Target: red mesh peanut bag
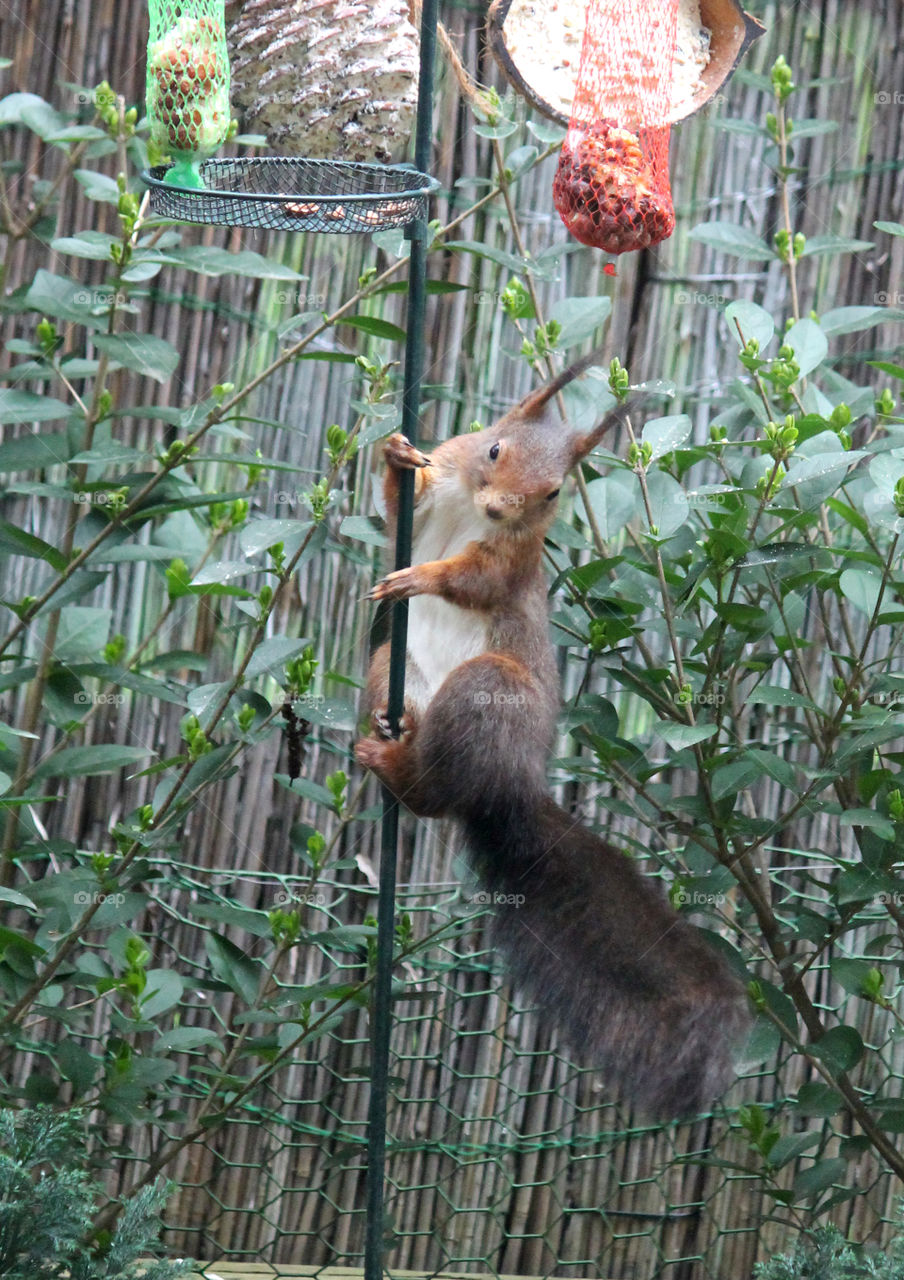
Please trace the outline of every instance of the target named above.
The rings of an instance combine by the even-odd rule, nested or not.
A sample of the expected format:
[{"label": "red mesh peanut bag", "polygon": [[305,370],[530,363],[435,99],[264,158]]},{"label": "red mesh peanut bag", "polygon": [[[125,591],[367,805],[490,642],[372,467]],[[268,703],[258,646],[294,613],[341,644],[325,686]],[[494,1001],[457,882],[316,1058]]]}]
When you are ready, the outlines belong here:
[{"label": "red mesh peanut bag", "polygon": [[675,226],[668,171],[672,73],[676,44],[678,0],[590,0],[574,103],[553,186],[554,204],[570,233],[582,243],[615,254],[646,248],[668,238]]}]

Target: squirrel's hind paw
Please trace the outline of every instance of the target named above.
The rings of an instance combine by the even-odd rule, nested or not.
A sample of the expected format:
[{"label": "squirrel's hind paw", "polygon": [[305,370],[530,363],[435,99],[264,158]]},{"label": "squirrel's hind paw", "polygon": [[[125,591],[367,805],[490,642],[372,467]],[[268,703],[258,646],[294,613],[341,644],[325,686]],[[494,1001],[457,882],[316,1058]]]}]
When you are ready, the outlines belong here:
[{"label": "squirrel's hind paw", "polygon": [[373,738],[367,738],[358,741],[354,748],[354,755],[359,764],[372,771],[378,773],[385,754],[385,743]]},{"label": "squirrel's hind paw", "polygon": [[[389,717],[388,710],[384,708],[373,712],[372,717],[372,724],[375,737],[383,741],[391,741],[396,739],[393,723]],[[410,713],[404,712],[398,723],[399,732],[397,737],[401,740],[410,740],[416,730],[416,721]]]}]

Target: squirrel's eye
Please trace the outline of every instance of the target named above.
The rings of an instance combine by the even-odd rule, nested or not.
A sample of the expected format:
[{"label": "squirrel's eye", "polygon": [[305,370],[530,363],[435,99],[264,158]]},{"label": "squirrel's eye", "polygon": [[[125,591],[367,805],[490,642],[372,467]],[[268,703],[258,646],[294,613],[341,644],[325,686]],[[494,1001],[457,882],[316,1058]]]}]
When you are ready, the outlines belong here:
[{"label": "squirrel's eye", "polygon": [[498,458],[500,450],[500,443],[496,442],[489,448],[489,458],[494,461]]},{"label": "squirrel's eye", "polygon": [[555,499],[560,493],[560,489],[556,488],[548,494],[547,493],[546,500],[551,501]]}]

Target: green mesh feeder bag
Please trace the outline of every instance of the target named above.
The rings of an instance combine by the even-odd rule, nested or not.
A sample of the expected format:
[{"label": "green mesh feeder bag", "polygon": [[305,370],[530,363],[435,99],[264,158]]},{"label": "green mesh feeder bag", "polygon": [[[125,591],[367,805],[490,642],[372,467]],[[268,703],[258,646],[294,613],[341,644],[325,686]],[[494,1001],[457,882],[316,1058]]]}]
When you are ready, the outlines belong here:
[{"label": "green mesh feeder bag", "polygon": [[202,189],[205,185],[200,173],[200,162],[218,149],[227,138],[231,117],[229,98],[229,65],[225,36],[224,0],[150,0],[150,34],[148,48],[146,104],[152,142],[174,160],[164,180],[178,186]]}]

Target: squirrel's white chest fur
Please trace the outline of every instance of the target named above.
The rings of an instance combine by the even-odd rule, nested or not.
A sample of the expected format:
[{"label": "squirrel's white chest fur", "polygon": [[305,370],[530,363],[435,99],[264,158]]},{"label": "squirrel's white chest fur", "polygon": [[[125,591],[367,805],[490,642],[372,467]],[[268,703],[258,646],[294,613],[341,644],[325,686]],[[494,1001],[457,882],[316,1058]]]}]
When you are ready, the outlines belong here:
[{"label": "squirrel's white chest fur", "polygon": [[[410,598],[408,629],[408,671],[406,681],[406,698],[422,711],[431,700],[449,673],[460,663],[487,651],[490,623],[484,614],[452,604],[430,594]],[[473,493],[452,476],[437,478],[415,510],[412,553],[412,564],[445,559],[462,552],[469,543],[484,539],[490,531],[489,522],[482,507],[474,502]]]}]

